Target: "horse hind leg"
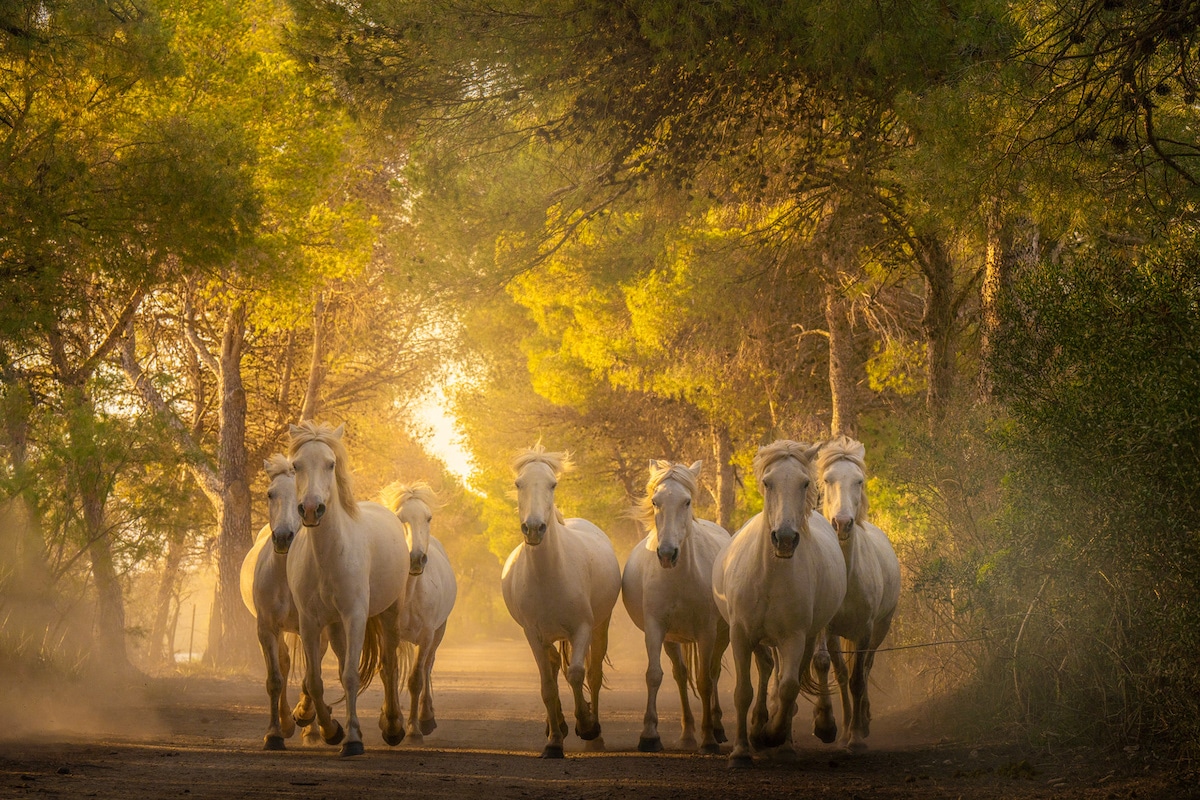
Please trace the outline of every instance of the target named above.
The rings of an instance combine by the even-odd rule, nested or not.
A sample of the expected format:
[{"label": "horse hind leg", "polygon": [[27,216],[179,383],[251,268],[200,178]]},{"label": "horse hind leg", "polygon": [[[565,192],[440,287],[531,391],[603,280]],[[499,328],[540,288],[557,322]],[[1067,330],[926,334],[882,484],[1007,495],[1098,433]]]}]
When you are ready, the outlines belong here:
[{"label": "horse hind leg", "polygon": [[578,734],[585,740],[585,747],[587,751],[599,752],[605,750],[605,744],[601,734],[601,727],[599,719],[599,699],[604,679],[603,670],[607,652],[609,619],[595,623],[591,633],[589,645],[586,652],[586,683],[589,690],[590,700],[589,709],[592,726],[583,733]]},{"label": "horse hind leg", "polygon": [[858,649],[853,658],[850,672],[849,689],[853,707],[852,716],[847,726],[850,730],[847,746],[851,752],[858,753],[866,751],[869,747],[865,741],[869,734],[870,711],[868,690],[869,674],[875,652],[869,649],[869,642],[859,643]]},{"label": "horse hind leg", "polygon": [[419,645],[408,677],[407,684],[410,700],[410,711],[407,731],[407,735],[413,743],[421,743],[423,739],[423,732],[418,725],[421,697],[425,687],[425,674],[423,670],[423,665],[428,649],[427,645]]},{"label": "horse hind leg", "polygon": [[753,649],[753,657],[757,667],[758,677],[757,689],[754,693],[754,703],[749,719],[749,733],[750,741],[756,749],[764,749],[763,732],[769,718],[770,681],[775,667],[774,655],[768,646],[760,644]]},{"label": "horse hind leg", "polygon": [[819,640],[816,653],[813,658],[813,670],[817,677],[818,691],[813,710],[813,732],[816,737],[826,744],[836,741],[837,736],[837,725],[834,717],[828,681],[831,662],[830,650],[837,645],[826,643],[827,635],[823,632]]},{"label": "horse hind leg", "polygon": [[398,746],[405,738],[405,730],[399,695],[399,678],[400,674],[399,653],[402,646],[399,635],[395,616],[386,611],[380,617],[380,670],[383,681],[384,698],[378,722],[384,742],[390,746]]},{"label": "horse hind leg", "polygon": [[283,702],[282,697],[284,678],[280,665],[279,638],[274,632],[261,627],[258,632],[260,644],[266,666],[266,675],[265,686],[269,700],[268,707],[270,716],[268,730],[264,738],[264,750],[285,750],[285,737],[281,729],[280,712]]},{"label": "horse hind leg", "polygon": [[692,711],[689,698],[690,690],[688,682],[688,667],[682,647],[678,642],[669,642],[664,645],[672,666],[672,674],[680,695],[681,711],[681,735],[679,746],[683,749],[692,750],[697,748],[695,721]]},{"label": "horse hind leg", "polygon": [[432,671],[438,649],[445,633],[446,625],[445,622],[435,631],[432,643],[428,647],[428,657],[423,654],[419,660],[423,662],[424,685],[421,694],[419,728],[422,734],[429,735],[437,728],[433,699],[432,684]]}]

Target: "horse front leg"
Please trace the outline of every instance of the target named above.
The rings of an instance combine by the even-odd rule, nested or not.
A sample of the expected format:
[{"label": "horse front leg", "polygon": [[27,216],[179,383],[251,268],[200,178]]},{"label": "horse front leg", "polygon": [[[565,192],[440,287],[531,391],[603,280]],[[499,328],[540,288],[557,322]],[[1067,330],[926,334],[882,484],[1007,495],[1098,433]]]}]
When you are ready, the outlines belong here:
[{"label": "horse front leg", "polygon": [[718,620],[716,636],[710,656],[709,669],[711,684],[711,709],[713,737],[718,744],[726,742],[727,738],[723,725],[723,717],[720,702],[719,682],[722,671],[722,659],[730,641],[728,625],[722,620]]},{"label": "horse front leg", "polygon": [[418,726],[422,697],[426,687],[427,674],[424,669],[424,663],[428,656],[430,649],[428,643],[417,643],[416,648],[416,654],[412,664],[406,684],[410,700],[410,712],[407,731],[411,741],[415,743],[422,742],[424,734]]},{"label": "horse front leg", "polygon": [[833,743],[837,737],[837,726],[834,718],[828,679],[831,661],[830,648],[827,644],[827,639],[837,637],[829,637],[827,630],[821,632],[813,660],[813,668],[817,676],[818,690],[813,712],[813,734],[824,743]]},{"label": "horse front leg", "polygon": [[848,747],[852,729],[853,707],[850,692],[849,672],[841,646],[841,637],[831,636],[828,640],[828,650],[840,693],[843,712],[843,728],[841,745]]},{"label": "horse front leg", "polygon": [[432,685],[432,670],[436,657],[437,651],[444,637],[447,623],[444,623],[435,631],[431,641],[427,647],[423,647],[419,659],[422,668],[423,682],[420,707],[419,730],[424,736],[433,732],[437,727],[433,698]]},{"label": "horse front leg", "polygon": [[672,665],[672,675],[680,695],[681,711],[681,736],[679,746],[684,749],[696,749],[695,721],[690,704],[688,678],[688,669],[682,646],[676,642],[669,642],[664,646]]},{"label": "horse front leg", "polygon": [[731,642],[734,660],[735,682],[734,695],[736,727],[734,745],[729,757],[729,763],[732,768],[751,767],[753,763],[750,747],[747,718],[754,692],[750,671],[753,646],[744,633],[735,629],[732,633]]},{"label": "horse front leg", "polygon": [[[601,733],[597,710],[585,695],[585,683],[590,675],[595,672],[595,660],[589,661],[589,648],[593,641],[593,628],[585,624],[577,630],[571,641],[570,664],[564,666],[565,677],[572,691],[574,703],[576,724],[575,733],[586,742],[597,739]],[[590,686],[593,701],[598,700],[597,687]],[[602,678],[602,661],[599,673]]]},{"label": "horse front leg", "polygon": [[278,657],[281,679],[281,690],[276,713],[279,721],[281,732],[285,739],[294,735],[296,726],[288,699],[288,680],[292,665],[290,652],[283,632],[281,630],[276,637]]},{"label": "horse front leg", "polygon": [[854,655],[850,674],[849,687],[853,709],[848,726],[850,730],[847,744],[849,751],[857,753],[867,750],[868,746],[865,740],[869,735],[870,713],[870,705],[868,693],[869,675],[875,653],[871,646],[870,640],[865,637],[856,644],[857,651]]},{"label": "horse front leg", "polygon": [[313,706],[314,714],[323,739],[327,744],[336,745],[343,740],[345,733],[340,723],[333,719],[330,707],[324,702],[323,685],[321,674],[323,643],[320,623],[301,619],[301,643],[306,659],[305,670],[304,689]]},{"label": "horse front leg", "polygon": [[341,684],[345,695],[347,721],[346,728],[346,739],[342,744],[341,757],[349,757],[364,754],[361,727],[357,710],[357,702],[360,683],[358,671],[363,652],[367,625],[366,610],[360,610],[343,617],[342,626],[344,633],[344,654],[339,660]]},{"label": "horse front leg", "polygon": [[566,726],[562,711],[558,690],[558,669],[559,659],[553,645],[544,643],[534,634],[526,631],[526,636],[529,643],[539,671],[541,695],[547,714],[546,730],[547,734],[547,741],[539,758],[559,759],[564,757],[563,748],[563,738],[566,732]]},{"label": "horse front leg", "polygon": [[714,696],[717,692],[715,680],[711,666],[714,643],[711,635],[703,634],[696,644],[697,651],[696,684],[700,697],[701,709],[700,740],[699,753],[714,754],[719,753],[719,744],[715,735],[714,710]]},{"label": "horse front leg", "polygon": [[791,732],[792,717],[795,712],[797,699],[800,689],[800,676],[808,668],[815,646],[815,638],[811,641],[799,636],[780,644],[778,649],[779,661],[777,692],[777,703],[763,732],[763,746],[768,747],[778,747],[788,742]]},{"label": "horse front leg", "polygon": [[405,736],[405,730],[399,695],[399,652],[401,645],[398,626],[399,607],[394,604],[378,616],[379,625],[380,669],[383,682],[384,697],[378,723],[385,743],[392,747],[401,743]]},{"label": "horse front leg", "polygon": [[599,698],[603,683],[603,669],[607,652],[610,617],[597,622],[593,627],[590,644],[587,653],[588,662],[587,671],[587,682],[590,693],[590,708],[594,726],[594,737],[580,736],[586,740],[585,749],[589,751],[603,751],[605,747],[599,720]]},{"label": "horse front leg", "polygon": [[753,656],[757,667],[758,677],[757,691],[755,695],[753,710],[750,717],[750,738],[756,748],[766,748],[762,740],[764,728],[769,717],[770,682],[775,669],[775,658],[771,648],[763,644],[759,644],[753,650]]},{"label": "horse front leg", "polygon": [[279,635],[260,620],[256,630],[266,667],[266,675],[265,686],[269,700],[268,708],[270,716],[268,730],[264,738],[264,750],[285,750],[285,737],[282,731],[280,719],[282,705],[281,700],[284,678],[280,663]]},{"label": "horse front leg", "polygon": [[659,752],[664,749],[658,732],[657,695],[664,676],[661,662],[663,641],[663,634],[656,620],[646,619],[644,635],[648,664],[645,676],[647,691],[647,703],[644,715],[643,728],[638,744],[638,750],[642,752]]}]

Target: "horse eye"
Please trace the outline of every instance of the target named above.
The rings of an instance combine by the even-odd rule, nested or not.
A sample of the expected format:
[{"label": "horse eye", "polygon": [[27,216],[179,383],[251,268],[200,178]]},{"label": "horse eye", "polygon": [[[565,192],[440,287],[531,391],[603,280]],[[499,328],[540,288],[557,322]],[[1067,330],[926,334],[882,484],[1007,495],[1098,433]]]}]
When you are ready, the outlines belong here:
[{"label": "horse eye", "polygon": [[267,496],[269,500],[273,500],[276,496],[274,491],[268,491]]},{"label": "horse eye", "polygon": [[690,499],[686,499],[684,504],[686,508],[687,507],[690,507],[691,503],[691,501]]},{"label": "horse eye", "polygon": [[557,485],[557,482],[553,482],[550,486],[551,490],[552,490],[556,489]]},{"label": "horse eye", "polygon": [[428,523],[432,521],[432,517],[431,515],[427,515],[426,522]]},{"label": "horse eye", "polygon": [[335,469],[336,463],[332,461],[331,461],[326,464],[326,469],[331,471]]}]

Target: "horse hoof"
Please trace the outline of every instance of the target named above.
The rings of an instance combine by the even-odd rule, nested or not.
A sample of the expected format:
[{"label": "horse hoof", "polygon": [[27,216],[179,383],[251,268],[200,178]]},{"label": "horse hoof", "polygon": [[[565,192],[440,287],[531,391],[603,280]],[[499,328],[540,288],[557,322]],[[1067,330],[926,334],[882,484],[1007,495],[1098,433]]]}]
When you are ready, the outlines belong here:
[{"label": "horse hoof", "polygon": [[577,724],[576,729],[576,733],[581,740],[588,741],[595,739],[601,735],[601,726],[597,721],[593,728],[585,730],[581,730]]},{"label": "horse hoof", "polygon": [[638,742],[637,749],[641,752],[656,753],[661,752],[664,748],[660,737],[640,737]]},{"label": "horse hoof", "polygon": [[421,734],[426,735],[430,735],[437,727],[436,719],[432,718],[419,720],[419,726]]},{"label": "horse hoof", "polygon": [[679,742],[679,748],[686,751],[696,750],[698,743],[694,736],[682,737]]},{"label": "horse hoof", "polygon": [[721,751],[719,744],[715,743],[702,745],[699,749],[698,753],[705,755],[719,755]]},{"label": "horse hoof", "polygon": [[860,754],[864,753],[868,750],[868,746],[866,742],[861,740],[851,740],[847,746],[847,751],[853,754]]},{"label": "horse hoof", "polygon": [[747,754],[739,754],[737,755],[731,754],[729,758],[729,768],[735,770],[749,769],[753,767],[753,757]]},{"label": "horse hoof", "polygon": [[423,735],[417,730],[409,730],[407,733],[406,740],[412,745],[423,745]]},{"label": "horse hoof", "polygon": [[285,741],[284,737],[276,735],[267,735],[264,740],[264,750],[271,751],[282,751],[286,750]]},{"label": "horse hoof", "polygon": [[539,757],[543,759],[564,759],[564,752],[561,745],[546,745]]},{"label": "horse hoof", "polygon": [[305,719],[294,713],[293,718],[297,726],[302,727],[306,727],[312,724],[316,718],[315,709],[313,714]]},{"label": "horse hoof", "polygon": [[343,757],[350,757],[363,755],[365,751],[364,744],[360,741],[347,741],[342,746],[340,755]]},{"label": "horse hoof", "polygon": [[345,735],[344,729],[340,723],[334,719],[335,730],[333,734],[328,736],[323,736],[325,743],[331,745],[336,745],[342,742]]},{"label": "horse hoof", "polygon": [[836,724],[828,727],[815,727],[813,732],[816,737],[825,744],[829,744],[835,742],[837,738],[837,729]]},{"label": "horse hoof", "polygon": [[392,734],[384,733],[383,738],[386,744],[393,747],[399,745],[405,739],[405,732],[402,730],[397,733]]},{"label": "horse hoof", "polygon": [[597,738],[585,741],[584,746],[585,752],[604,752],[606,749],[603,737],[597,737]]},{"label": "horse hoof", "polygon": [[717,743],[724,743],[728,741],[726,734],[723,727],[715,727],[713,730],[713,734],[715,739]]}]

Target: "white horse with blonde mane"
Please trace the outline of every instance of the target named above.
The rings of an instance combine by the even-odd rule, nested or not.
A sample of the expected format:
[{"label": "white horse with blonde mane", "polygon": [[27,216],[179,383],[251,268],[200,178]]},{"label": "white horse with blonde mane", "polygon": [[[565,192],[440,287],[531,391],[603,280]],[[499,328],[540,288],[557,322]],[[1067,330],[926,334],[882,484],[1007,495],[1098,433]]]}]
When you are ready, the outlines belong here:
[{"label": "white horse with blonde mane", "polygon": [[[843,742],[852,752],[867,750],[865,739],[869,736],[870,708],[868,685],[876,650],[887,636],[899,599],[901,578],[899,562],[886,534],[868,521],[868,500],[866,490],[865,448],[860,442],[842,436],[823,444],[816,459],[822,494],[823,512],[836,532],[846,565],[847,589],[842,605],[828,625],[827,640],[829,655],[837,676],[843,707]],[[823,691],[818,695],[814,718],[814,734],[830,743],[836,738],[837,730],[828,693]],[[851,647],[849,670],[843,657],[842,639]],[[822,689],[826,684],[827,668],[817,671]]]},{"label": "white horse with blonde mane", "polygon": [[646,676],[647,704],[638,750],[655,753],[664,749],[658,732],[657,695],[664,676],[660,658],[665,644],[681,698],[682,720],[681,748],[696,749],[695,724],[689,701],[689,668],[702,705],[700,753],[716,754],[725,738],[717,689],[722,656],[729,641],[729,626],[716,610],[712,589],[713,564],[720,550],[731,541],[728,532],[717,524],[695,517],[694,504],[702,462],[698,461],[690,466],[652,459],[645,495],[634,512],[650,533],[634,547],[626,563],[622,581],[622,599],[633,622],[644,632],[648,661]]},{"label": "white horse with blonde mane", "polygon": [[[361,658],[371,664],[372,650],[376,650],[384,685],[384,701],[378,724],[388,745],[400,744],[405,734],[398,693],[399,616],[408,581],[409,554],[402,525],[390,510],[375,502],[356,503],[341,425],[336,429],[308,421],[290,428],[290,458],[294,469],[299,509],[303,526],[288,550],[287,570],[289,586],[298,611],[300,634],[306,661],[305,689],[314,703],[321,734],[327,743],[336,744],[345,736],[341,752],[346,757],[364,753],[356,700],[363,683],[357,668]],[[321,673],[321,633],[327,629],[338,658],[340,677],[346,700],[347,724],[345,732],[324,703]]]},{"label": "white horse with blonde mane", "polygon": [[[763,493],[764,510],[745,523],[714,563],[713,590],[718,609],[729,624],[735,671],[736,738],[730,757],[731,767],[752,766],[751,742],[758,749],[777,747],[788,741],[796,699],[802,687],[816,690],[809,669],[821,633],[842,604],[846,590],[845,563],[833,529],[825,519],[813,511],[817,495],[810,476],[811,460],[818,449],[783,439],[759,449],[753,467]],[[754,694],[750,671],[752,654],[765,646],[774,650],[778,670],[777,697],[768,719],[751,736],[746,717]]]},{"label": "white horse with blonde mane", "polygon": [[[591,749],[603,749],[598,707],[611,614],[621,588],[621,570],[610,540],[597,526],[583,519],[565,519],[555,505],[554,492],[559,475],[571,467],[566,453],[547,453],[540,444],[518,455],[513,463],[523,542],[512,551],[502,571],[503,598],[511,615],[522,627],[540,672],[542,697],[547,713],[547,740],[541,758],[562,758],[567,727],[559,695],[557,676],[561,666],[574,695],[576,732]],[[590,701],[584,697],[585,687],[590,694]]]},{"label": "white horse with blonde mane", "polygon": [[410,711],[407,735],[413,742],[419,742],[437,727],[433,703],[431,675],[437,649],[445,634],[448,619],[456,598],[456,580],[447,554],[441,543],[430,534],[433,510],[437,505],[436,495],[426,483],[418,482],[410,485],[394,484],[383,491],[384,504],[392,510],[403,525],[410,554],[409,580],[399,619],[400,638],[416,646],[416,655],[407,683],[410,699]]},{"label": "white horse with blonde mane", "polygon": [[294,472],[285,455],[277,454],[264,461],[264,469],[270,481],[267,493],[269,521],[260,531],[241,568],[241,593],[246,606],[255,617],[258,638],[266,665],[266,687],[269,699],[270,721],[263,748],[269,750],[285,750],[285,740],[295,733],[295,723],[287,699],[287,678],[291,664],[289,649],[284,639],[284,633],[298,633],[298,618],[286,577],[286,549],[301,526],[296,499]]}]

